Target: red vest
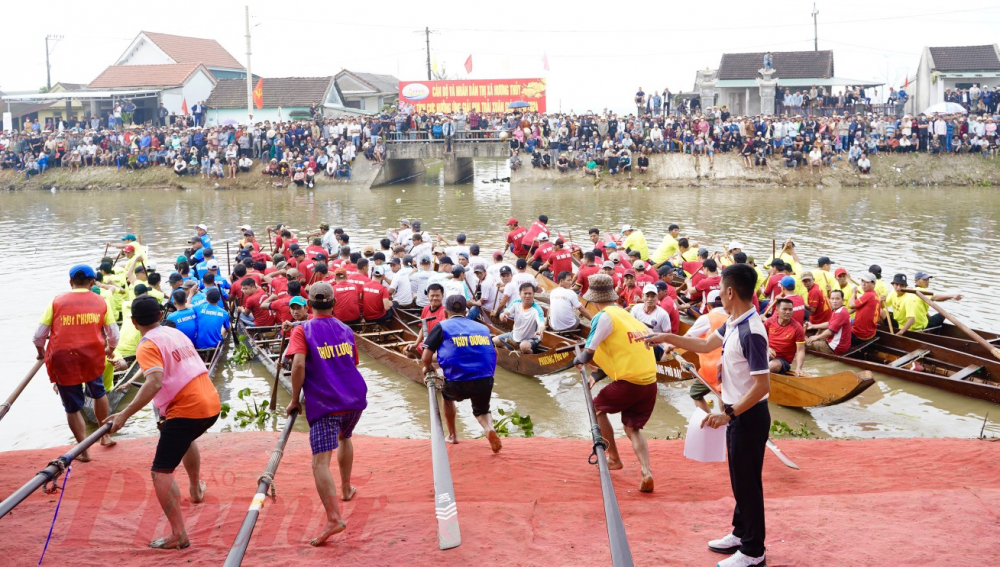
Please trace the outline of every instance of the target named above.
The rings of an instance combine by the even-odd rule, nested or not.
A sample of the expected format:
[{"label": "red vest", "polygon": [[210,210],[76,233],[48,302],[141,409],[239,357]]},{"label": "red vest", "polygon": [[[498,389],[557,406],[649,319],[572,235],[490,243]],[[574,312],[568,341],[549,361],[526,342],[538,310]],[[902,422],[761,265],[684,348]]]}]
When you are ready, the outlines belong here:
[{"label": "red vest", "polygon": [[107,311],[107,304],[102,297],[89,291],[85,292],[69,292],[56,297],[52,302],[53,316],[50,334],[45,354],[45,362],[50,381],[65,386],[74,386],[99,378],[103,373],[106,364],[105,343],[103,328]]}]

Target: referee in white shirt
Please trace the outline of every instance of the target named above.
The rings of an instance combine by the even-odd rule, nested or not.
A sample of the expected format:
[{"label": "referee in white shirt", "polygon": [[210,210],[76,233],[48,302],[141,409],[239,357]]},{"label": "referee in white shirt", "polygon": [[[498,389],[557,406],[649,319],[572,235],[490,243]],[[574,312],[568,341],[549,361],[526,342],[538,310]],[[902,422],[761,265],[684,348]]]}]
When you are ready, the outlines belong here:
[{"label": "referee in white shirt", "polygon": [[766,401],[769,390],[768,350],[767,333],[752,303],[758,273],[748,264],[734,264],[722,271],[721,294],[723,307],[729,315],[729,320],[713,334],[703,339],[666,334],[653,335],[646,340],[648,344],[665,343],[696,352],[707,352],[723,347],[719,370],[724,412],[707,415],[702,424],[715,428],[728,425],[726,437],[731,485],[736,502],[732,523],[733,533],[707,544],[712,551],[733,555],[718,563],[719,567],[738,567],[765,564],[765,516],[761,473],[770,424],[770,416]]}]

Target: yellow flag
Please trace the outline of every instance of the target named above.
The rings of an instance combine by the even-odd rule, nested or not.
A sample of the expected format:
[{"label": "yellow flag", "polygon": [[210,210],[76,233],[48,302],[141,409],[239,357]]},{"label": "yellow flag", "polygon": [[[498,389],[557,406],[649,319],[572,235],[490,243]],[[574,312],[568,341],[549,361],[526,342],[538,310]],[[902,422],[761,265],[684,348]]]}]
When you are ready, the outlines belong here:
[{"label": "yellow flag", "polygon": [[432,64],[432,70],[435,74],[437,72],[438,68],[436,57],[435,55],[435,57]]}]

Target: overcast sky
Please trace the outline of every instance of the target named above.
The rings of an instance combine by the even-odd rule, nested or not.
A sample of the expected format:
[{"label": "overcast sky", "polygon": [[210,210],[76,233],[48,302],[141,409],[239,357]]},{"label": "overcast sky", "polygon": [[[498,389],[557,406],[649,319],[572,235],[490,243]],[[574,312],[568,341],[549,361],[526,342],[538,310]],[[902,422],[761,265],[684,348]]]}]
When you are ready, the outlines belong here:
[{"label": "overcast sky", "polygon": [[[341,69],[392,74],[405,81],[427,78],[423,27],[431,27],[431,58],[457,78],[546,77],[549,110],[628,109],[636,87],[690,91],[696,69],[716,68],[723,52],[813,50],[812,3],[804,0],[756,2],[721,0],[712,3],[678,2],[466,2],[448,1],[316,2],[250,0],[254,73],[267,77],[333,75]],[[45,84],[45,34],[64,35],[51,51],[52,82],[88,83],[119,57],[140,30],[216,39],[239,60],[245,63],[244,2],[173,0],[166,2],[47,1],[42,12],[36,3],[9,1],[4,8],[4,53],[0,70],[0,91],[34,90]],[[1000,6],[995,0],[874,2],[818,1],[819,48],[834,50],[836,76],[854,79],[876,79],[898,87],[908,73],[913,78],[925,41],[937,45],[994,44],[1000,24]],[[467,76],[462,64],[471,53],[474,72]],[[550,71],[543,71],[542,56],[547,55]]]}]

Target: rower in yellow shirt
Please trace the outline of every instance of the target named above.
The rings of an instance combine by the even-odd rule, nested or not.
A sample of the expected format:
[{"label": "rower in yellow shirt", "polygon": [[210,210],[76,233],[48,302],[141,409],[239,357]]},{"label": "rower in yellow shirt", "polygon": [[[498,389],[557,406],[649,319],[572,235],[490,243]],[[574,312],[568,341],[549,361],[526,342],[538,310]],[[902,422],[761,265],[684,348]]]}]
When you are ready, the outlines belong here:
[{"label": "rower in yellow shirt", "polygon": [[917,303],[925,303],[913,293],[906,293],[907,279],[905,274],[896,273],[891,283],[894,290],[886,300],[886,306],[892,310],[893,317],[897,326],[895,334],[902,334],[908,331],[923,331],[927,326],[928,322],[926,311],[922,310]]},{"label": "rower in yellow shirt", "polygon": [[828,297],[830,292],[836,289],[839,289],[839,285],[834,275],[831,274],[831,270],[832,262],[830,258],[826,256],[822,256],[817,260],[818,269],[813,270],[814,281],[820,288],[823,292],[824,296]]},{"label": "rower in yellow shirt", "polygon": [[[843,296],[848,298],[853,297],[855,286],[852,282],[849,274],[845,268],[841,267],[836,269],[834,273],[837,287],[833,288],[841,290],[844,295]],[[853,311],[850,307],[849,310]]]},{"label": "rower in yellow shirt", "polygon": [[624,238],[622,246],[626,251],[633,250],[638,251],[641,259],[645,261],[649,259],[648,245],[642,232],[633,228],[628,224],[622,225],[622,234]]},{"label": "rower in yellow shirt", "polygon": [[657,267],[671,258],[679,252],[678,238],[679,236],[679,225],[675,224],[671,224],[668,228],[668,233],[663,239],[655,251],[650,257],[650,261]]},{"label": "rower in yellow shirt", "polygon": [[869,268],[869,272],[875,275],[876,279],[874,290],[879,297],[883,302],[887,300],[889,295],[889,288],[882,279],[882,268],[878,265],[871,265]]},{"label": "rower in yellow shirt", "polygon": [[[934,293],[929,288],[929,280],[933,277],[924,271],[918,271],[915,275],[915,281],[914,286],[921,291],[922,294],[929,297],[936,302],[941,302],[951,300],[959,301],[963,299],[963,295],[956,293]],[[944,324],[945,318],[939,313],[928,316],[929,305],[917,296],[918,302],[917,307],[922,313],[927,320],[927,328],[934,328],[939,327]]]}]

